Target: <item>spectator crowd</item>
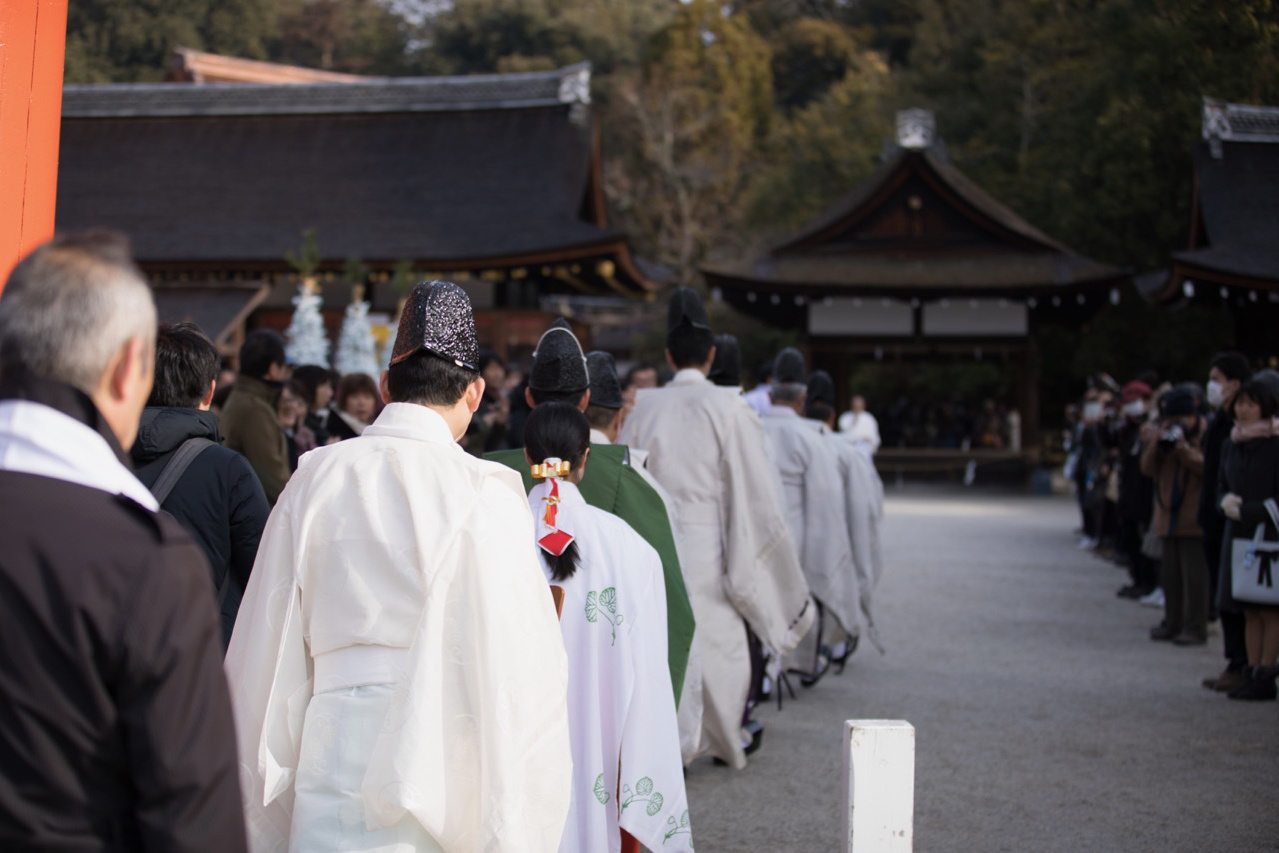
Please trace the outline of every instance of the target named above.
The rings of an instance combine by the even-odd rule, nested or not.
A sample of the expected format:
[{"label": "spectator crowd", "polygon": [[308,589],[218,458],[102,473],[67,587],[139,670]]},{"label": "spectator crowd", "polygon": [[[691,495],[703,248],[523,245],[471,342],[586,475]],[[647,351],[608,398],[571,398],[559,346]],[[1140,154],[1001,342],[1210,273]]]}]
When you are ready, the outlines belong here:
[{"label": "spectator crowd", "polygon": [[1163,382],[1150,370],[1121,385],[1106,373],[1090,377],[1083,399],[1067,408],[1066,477],[1073,482],[1081,518],[1079,546],[1126,569],[1130,579],[1117,594],[1163,612],[1163,618],[1150,628],[1150,640],[1180,647],[1202,646],[1219,633],[1225,664],[1221,672],[1202,679],[1204,687],[1241,701],[1275,700],[1279,652],[1279,593],[1271,572],[1271,556],[1279,550],[1279,372],[1269,368],[1258,370],[1240,352],[1219,352],[1206,367],[1205,381]]}]

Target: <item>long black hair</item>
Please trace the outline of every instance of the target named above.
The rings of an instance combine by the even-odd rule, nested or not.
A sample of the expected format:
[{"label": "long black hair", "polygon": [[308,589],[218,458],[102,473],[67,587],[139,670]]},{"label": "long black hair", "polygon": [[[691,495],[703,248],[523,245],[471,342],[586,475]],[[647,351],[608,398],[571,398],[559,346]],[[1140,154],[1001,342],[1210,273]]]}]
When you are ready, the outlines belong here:
[{"label": "long black hair", "polygon": [[[525,423],[523,435],[526,453],[536,464],[553,457],[569,462],[573,470],[578,470],[584,461],[590,441],[590,427],[585,415],[574,406],[564,402],[546,402],[535,407]],[[553,580],[562,581],[572,577],[576,570],[579,556],[576,542],[571,542],[558,558],[543,549],[542,554],[552,572]]]}]

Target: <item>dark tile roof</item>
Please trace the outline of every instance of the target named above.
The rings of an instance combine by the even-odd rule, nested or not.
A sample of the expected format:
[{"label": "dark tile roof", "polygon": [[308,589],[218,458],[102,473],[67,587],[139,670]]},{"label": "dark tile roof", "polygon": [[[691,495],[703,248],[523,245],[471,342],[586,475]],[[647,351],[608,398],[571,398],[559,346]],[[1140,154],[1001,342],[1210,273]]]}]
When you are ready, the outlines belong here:
[{"label": "dark tile roof", "polygon": [[755,260],[707,264],[703,271],[712,285],[793,296],[909,293],[936,297],[972,293],[1029,294],[1055,288],[1105,286],[1130,277],[1125,270],[1081,256],[1035,228],[940,157],[926,150],[899,150],[873,176],[817,220]]},{"label": "dark tile roof", "polygon": [[[62,125],[56,224],[61,229],[103,225],[126,231],[143,266],[283,267],[285,253],[300,246],[302,230],[314,227],[324,259],[339,264],[348,257],[389,264],[403,257],[428,268],[497,263],[528,263],[587,256],[597,247],[624,246],[624,235],[600,226],[583,209],[595,156],[589,123],[580,121],[581,104],[562,103],[554,96],[563,75],[513,75],[519,84],[544,86],[550,104],[498,109],[498,100],[483,109],[362,110],[360,84],[279,87],[166,85],[164,99],[190,98],[195,105],[179,117],[158,106],[152,114],[91,115],[83,101],[92,97],[86,88],[71,92]],[[225,98],[242,104],[289,96],[299,103],[345,102],[350,111],[339,113],[311,110],[266,114],[229,110],[201,112],[211,90],[214,101]],[[380,85],[392,93],[422,88],[441,96],[473,80]],[[141,88],[107,86],[95,90],[113,109],[124,110],[115,93],[123,88],[136,94]]]},{"label": "dark tile roof", "polygon": [[193,322],[218,345],[226,345],[237,326],[266,298],[268,287],[259,285],[197,282],[187,284],[159,286],[153,289],[159,321],[164,323]]},{"label": "dark tile roof", "polygon": [[1200,143],[1195,150],[1195,167],[1198,184],[1199,212],[1203,228],[1200,245],[1173,254],[1173,260],[1209,272],[1268,281],[1279,285],[1279,241],[1274,234],[1279,218],[1279,144],[1271,142],[1225,142],[1220,143],[1222,157],[1213,157],[1208,143]]},{"label": "dark tile roof", "polygon": [[72,85],[64,86],[62,112],[64,118],[144,116],[209,116],[405,112],[420,112],[537,107],[579,102],[589,98],[589,64],[584,63],[548,72],[424,78],[382,78],[357,82],[283,85],[230,83],[190,85],[168,83],[148,84]]}]

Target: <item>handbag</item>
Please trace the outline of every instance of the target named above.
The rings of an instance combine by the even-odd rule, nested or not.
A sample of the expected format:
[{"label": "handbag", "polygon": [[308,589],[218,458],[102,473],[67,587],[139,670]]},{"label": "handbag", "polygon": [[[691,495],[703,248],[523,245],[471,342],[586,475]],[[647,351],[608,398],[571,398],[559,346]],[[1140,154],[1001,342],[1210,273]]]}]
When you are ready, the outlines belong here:
[{"label": "handbag", "polygon": [[[1258,604],[1279,605],[1279,585],[1275,581],[1279,560],[1279,541],[1265,540],[1266,526],[1264,519],[1258,526],[1252,539],[1236,538],[1232,539],[1231,584],[1231,596],[1241,602]],[[1264,505],[1274,526],[1279,530],[1279,508],[1274,499],[1266,499]]]}]

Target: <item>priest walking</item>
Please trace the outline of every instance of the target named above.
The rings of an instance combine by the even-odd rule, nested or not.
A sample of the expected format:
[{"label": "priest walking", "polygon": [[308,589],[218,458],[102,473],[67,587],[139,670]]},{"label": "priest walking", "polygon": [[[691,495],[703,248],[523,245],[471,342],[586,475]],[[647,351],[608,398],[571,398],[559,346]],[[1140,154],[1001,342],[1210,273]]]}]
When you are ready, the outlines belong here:
[{"label": "priest walking", "polygon": [[556,614],[533,544],[533,524],[519,478],[507,469],[469,456],[458,445],[483,392],[471,306],[464,292],[451,282],[419,283],[407,301],[381,392],[388,405],[359,438],[305,454],[270,517],[226,660],[240,747],[249,839],[254,850],[352,851],[357,850],[557,850],[569,805],[571,764],[567,711],[567,667]]},{"label": "priest walking", "polygon": [[824,644],[836,626],[854,637],[858,631],[858,592],[844,512],[845,494],[835,455],[802,415],[807,393],[804,359],[798,350],[787,347],[776,357],[770,394],[771,406],[761,415],[772,461],[780,477],[787,522],[812,594],[821,607],[818,629],[813,633],[812,656],[806,652],[796,662],[806,685],[814,683],[824,672],[830,656]]},{"label": "priest walking", "polygon": [[693,290],[680,287],[670,299],[666,358],[677,373],[664,388],[642,391],[622,430],[621,441],[650,452],[649,469],[674,499],[674,517],[686,549],[685,578],[698,624],[696,644],[703,670],[703,722],[698,754],[715,756],[737,769],[746,766],[745,747],[751,742],[741,723],[752,677],[744,620],[778,657],[790,653],[816,617],[784,518],[759,421],[742,399],[712,385],[706,377],[715,356],[713,336],[703,303]]}]

